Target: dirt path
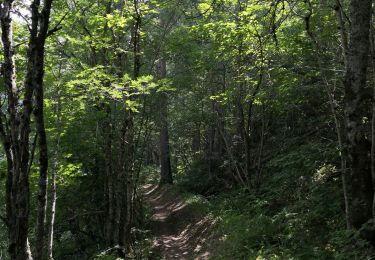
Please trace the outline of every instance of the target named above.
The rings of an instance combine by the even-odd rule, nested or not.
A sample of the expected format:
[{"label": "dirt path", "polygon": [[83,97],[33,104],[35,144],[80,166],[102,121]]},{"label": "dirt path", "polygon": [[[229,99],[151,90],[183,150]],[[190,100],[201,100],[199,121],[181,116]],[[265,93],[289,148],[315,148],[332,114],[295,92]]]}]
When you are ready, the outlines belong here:
[{"label": "dirt path", "polygon": [[158,249],[162,255],[162,259],[178,259],[182,260],[199,259],[197,260],[209,259],[210,253],[206,248],[211,236],[210,232],[212,225],[210,219],[203,216],[199,212],[195,212],[188,207],[184,199],[171,186],[167,186],[160,188],[154,185],[145,185],[143,194],[145,201],[152,209],[151,224],[151,231],[154,237],[154,247]]}]

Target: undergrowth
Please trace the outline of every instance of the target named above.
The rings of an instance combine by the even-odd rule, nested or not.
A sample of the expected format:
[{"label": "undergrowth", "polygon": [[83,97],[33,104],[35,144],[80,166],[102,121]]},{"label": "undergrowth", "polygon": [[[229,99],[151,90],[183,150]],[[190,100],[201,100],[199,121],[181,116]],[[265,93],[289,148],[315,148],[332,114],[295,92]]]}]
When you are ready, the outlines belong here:
[{"label": "undergrowth", "polygon": [[[310,143],[300,145],[271,159],[265,167],[265,172],[258,189],[250,191],[238,187],[218,189],[214,193],[210,194],[204,200],[201,196],[191,197],[194,207],[212,216],[216,220],[215,235],[216,239],[212,246],[213,259],[360,259],[372,259],[375,255],[370,246],[350,232],[346,228],[341,179],[335,165],[335,151],[328,149],[322,149],[322,144],[315,140]],[[181,179],[180,186],[190,192],[201,193],[213,186],[199,168],[195,175],[192,170]],[[192,167],[200,168],[199,162]],[[198,186],[193,185],[199,179]],[[329,157],[332,161],[324,159]]]}]

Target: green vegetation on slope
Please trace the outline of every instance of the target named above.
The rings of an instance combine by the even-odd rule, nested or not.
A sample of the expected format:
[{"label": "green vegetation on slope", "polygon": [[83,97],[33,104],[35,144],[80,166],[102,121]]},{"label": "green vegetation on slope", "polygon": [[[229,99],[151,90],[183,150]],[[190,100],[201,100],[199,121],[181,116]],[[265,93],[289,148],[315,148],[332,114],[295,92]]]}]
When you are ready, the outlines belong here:
[{"label": "green vegetation on slope", "polygon": [[[209,196],[195,195],[188,193],[194,206],[207,214],[212,215],[215,220],[215,238],[213,245],[215,254],[212,259],[371,259],[375,254],[366,242],[347,230],[344,215],[344,207],[342,199],[342,185],[340,176],[334,166],[324,161],[328,154],[321,154],[321,144],[313,141],[292,148],[269,161],[262,184],[257,191],[248,191],[237,187],[227,188],[216,186],[216,190],[212,190],[212,181],[207,180],[207,175],[199,174],[199,169],[194,168],[198,176],[194,177],[190,171],[189,175],[182,176],[181,187],[195,193],[205,191],[210,191]],[[199,185],[194,186],[199,177],[200,181]]]},{"label": "green vegetation on slope", "polygon": [[0,6],[1,43],[0,48],[0,258],[30,260],[30,250],[35,260],[51,260],[135,257],[139,259],[151,258],[147,218],[151,213],[140,198],[143,184],[169,184],[173,180],[186,195],[187,211],[200,212],[216,220],[214,258],[230,259],[366,259],[374,256],[375,236],[374,196],[375,184],[375,108],[374,104],[375,72],[375,25],[370,0],[167,0],[28,0],[2,0]]}]

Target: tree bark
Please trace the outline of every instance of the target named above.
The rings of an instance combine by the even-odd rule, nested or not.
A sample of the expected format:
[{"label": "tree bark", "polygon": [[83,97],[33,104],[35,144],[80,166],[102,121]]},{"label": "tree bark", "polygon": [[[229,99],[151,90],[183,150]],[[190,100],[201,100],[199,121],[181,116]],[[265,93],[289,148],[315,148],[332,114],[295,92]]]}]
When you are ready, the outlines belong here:
[{"label": "tree bark", "polygon": [[[105,151],[104,149],[106,180],[106,203],[107,207],[106,224],[106,240],[107,246],[111,247],[115,245],[115,244],[118,239],[116,236],[115,213],[116,210],[120,210],[121,205],[115,205],[116,201],[115,190],[116,190],[116,186],[114,182],[113,157],[112,147],[113,135],[112,114],[111,108],[109,104],[103,104],[105,111],[106,115],[102,126],[103,130],[103,138],[105,142]],[[117,209],[114,207],[117,206]]]},{"label": "tree bark", "polygon": [[[35,91],[36,107],[36,122],[39,139],[40,155],[40,190],[38,198],[39,202],[37,227],[37,241],[43,241],[44,232],[45,212],[45,182],[48,166],[43,113],[43,90],[44,46],[47,35],[52,0],[45,0],[41,12],[39,12],[40,0],[34,0],[31,5],[31,23],[27,57],[27,65],[22,104],[22,109],[18,109],[20,101],[19,96],[19,90],[16,84],[16,71],[14,55],[11,12],[13,7],[13,0],[3,1],[0,10],[0,15],[4,56],[4,78],[8,100],[8,111],[9,117],[2,117],[8,122],[2,122],[3,142],[6,152],[8,165],[7,190],[6,198],[7,206],[7,215],[9,242],[9,251],[11,259],[32,259],[28,239],[28,224],[30,205],[29,172],[32,161],[29,148],[30,144],[29,139],[31,130],[30,123],[33,110],[32,99]],[[36,247],[36,258],[41,260],[42,256],[43,243]],[[9,126],[9,131],[5,134],[4,125]]]},{"label": "tree bark", "polygon": [[347,64],[348,46],[348,36],[344,19],[344,14],[341,1],[340,0],[336,0],[335,3],[335,7],[334,7],[336,15],[336,19],[338,27],[340,33],[341,43],[341,47],[343,52],[343,56],[345,65],[346,68]]},{"label": "tree bark", "polygon": [[[168,97],[166,93],[160,93],[159,106],[160,112],[159,110],[160,128],[160,163],[161,167],[160,178],[160,182],[159,180],[160,185],[169,184],[173,183],[173,179],[172,174],[170,158],[169,140],[168,119]],[[160,58],[158,62],[157,67],[157,74],[159,79],[165,78],[167,73],[166,68],[166,62],[164,58]]]},{"label": "tree bark", "polygon": [[[3,70],[4,79],[8,101],[9,122],[5,123],[9,125],[9,132],[4,135],[3,142],[6,151],[8,165],[7,182],[7,192],[6,196],[7,206],[7,216],[9,243],[9,252],[11,259],[21,260],[28,259],[32,259],[28,245],[28,228],[29,206],[29,184],[28,175],[29,153],[28,143],[29,131],[29,111],[25,109],[25,115],[23,124],[20,124],[20,120],[17,108],[19,99],[18,94],[18,89],[16,83],[16,71],[14,55],[12,24],[11,12],[13,8],[13,1],[9,0],[3,2],[0,8],[2,39],[4,55],[4,66]],[[6,129],[3,125],[1,129]]]},{"label": "tree bark", "polygon": [[[370,31],[370,24],[372,9],[372,0],[352,0],[350,3],[350,17],[351,21],[350,34],[350,40],[347,58],[347,68],[344,81],[345,91],[345,105],[346,125],[347,133],[346,137],[347,153],[347,174],[349,186],[348,189],[350,211],[349,219],[351,226],[358,230],[368,221],[373,218],[372,213],[373,191],[370,166],[369,147],[364,128],[363,117],[367,115],[367,110],[366,101],[371,97],[366,86],[367,77]],[[364,234],[367,239],[372,240],[374,237],[372,232],[366,232],[369,234]]]},{"label": "tree bark", "polygon": [[56,211],[57,193],[57,187],[56,180],[59,172],[60,162],[60,145],[62,129],[61,106],[61,100],[60,89],[58,89],[57,92],[56,116],[56,127],[57,135],[55,152],[54,157],[53,166],[51,176],[51,202],[50,212],[49,227],[47,241],[47,260],[53,260],[53,253],[54,231],[54,227]]},{"label": "tree bark", "polygon": [[[34,77],[31,84],[34,84],[36,106],[34,112],[39,143],[39,183],[38,206],[37,220],[36,243],[35,260],[42,260],[43,256],[45,241],[45,226],[46,222],[47,200],[48,167],[48,153],[47,142],[44,119],[44,89],[43,85],[44,69],[45,43],[47,37],[50,15],[52,4],[52,0],[45,0],[43,4],[43,8],[37,16],[38,18],[39,28],[36,39],[35,46],[35,54],[33,67]],[[37,9],[32,12],[38,12]]]},{"label": "tree bark", "polygon": [[[124,247],[125,253],[129,252],[131,245],[131,230],[133,223],[134,199],[134,157],[135,149],[134,138],[135,134],[134,129],[134,113],[131,108],[127,108],[124,115],[123,130],[123,146],[125,150],[124,155],[123,169],[126,183],[125,190],[126,188],[125,208],[122,212],[120,227],[119,243],[120,247]],[[140,4],[139,0],[133,0],[134,16],[134,20],[132,36],[133,50],[133,80],[137,80],[140,76],[141,62],[141,33],[140,33],[142,22],[142,18]]]},{"label": "tree bark", "polygon": [[[374,192],[373,197],[373,201],[372,210],[373,218],[375,215],[375,49],[374,38],[375,34],[374,31],[375,31],[373,26],[371,26],[370,29],[370,35],[371,63],[373,76],[372,81],[373,85],[372,108],[371,132],[371,167],[372,183]],[[371,23],[372,25],[373,20],[372,18]]]}]

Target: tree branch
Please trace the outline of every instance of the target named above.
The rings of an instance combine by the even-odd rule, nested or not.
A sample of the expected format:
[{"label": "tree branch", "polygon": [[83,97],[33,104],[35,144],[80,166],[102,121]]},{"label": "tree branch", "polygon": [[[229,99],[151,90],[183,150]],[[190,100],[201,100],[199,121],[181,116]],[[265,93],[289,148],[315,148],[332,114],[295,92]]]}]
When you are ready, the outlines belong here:
[{"label": "tree branch", "polygon": [[68,14],[68,12],[63,15],[63,16],[57,23],[54,27],[47,32],[47,37],[49,37],[53,35],[55,33],[63,28],[61,25],[61,24],[64,20]]}]

